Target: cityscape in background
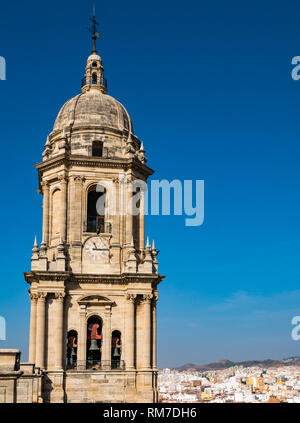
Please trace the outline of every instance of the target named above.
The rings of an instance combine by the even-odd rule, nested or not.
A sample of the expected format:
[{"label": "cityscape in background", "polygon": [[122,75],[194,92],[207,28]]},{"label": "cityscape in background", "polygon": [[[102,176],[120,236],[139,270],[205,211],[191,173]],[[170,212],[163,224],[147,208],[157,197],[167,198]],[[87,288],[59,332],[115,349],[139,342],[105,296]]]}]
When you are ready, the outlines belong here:
[{"label": "cityscape in background", "polygon": [[158,377],[159,397],[159,402],[164,403],[272,403],[300,403],[300,357],[293,357],[279,361],[268,360],[251,365],[235,365],[228,367],[230,363],[226,360],[221,360],[214,365],[221,368],[209,369],[202,369],[198,366],[188,368],[189,366],[183,366],[183,368],[173,369],[166,368],[159,371]]}]

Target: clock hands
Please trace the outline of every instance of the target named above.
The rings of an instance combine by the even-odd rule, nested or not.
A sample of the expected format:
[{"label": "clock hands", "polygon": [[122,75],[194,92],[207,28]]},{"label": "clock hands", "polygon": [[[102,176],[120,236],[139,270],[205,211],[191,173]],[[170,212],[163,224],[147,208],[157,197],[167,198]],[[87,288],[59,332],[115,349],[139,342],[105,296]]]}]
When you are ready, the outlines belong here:
[{"label": "clock hands", "polygon": [[93,243],[95,247],[94,249],[93,247],[93,251],[101,251],[105,249],[101,248],[97,248],[97,246],[95,242],[93,242]]}]

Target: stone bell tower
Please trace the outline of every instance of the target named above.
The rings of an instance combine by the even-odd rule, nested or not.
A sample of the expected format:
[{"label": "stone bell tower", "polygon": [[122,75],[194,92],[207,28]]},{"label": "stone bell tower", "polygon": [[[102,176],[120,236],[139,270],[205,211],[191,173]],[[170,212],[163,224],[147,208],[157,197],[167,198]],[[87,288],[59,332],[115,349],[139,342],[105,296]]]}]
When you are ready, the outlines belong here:
[{"label": "stone bell tower", "polygon": [[[107,94],[107,87],[101,58],[96,51],[96,23],[93,19],[93,50],[87,61],[80,94],[66,102],[61,109],[45,145],[42,162],[36,165],[39,177],[39,191],[43,196],[43,221],[42,240],[39,247],[35,239],[32,255],[30,272],[25,273],[25,279],[30,285],[31,312],[30,325],[29,361],[43,372],[42,396],[45,402],[157,402],[156,326],[156,314],[157,288],[163,277],[158,274],[157,251],[144,237],[144,210],[145,192],[143,186],[153,172],[147,165],[143,145],[134,133],[131,120],[125,108],[116,100]],[[136,211],[134,207],[133,196],[137,196]]]}]

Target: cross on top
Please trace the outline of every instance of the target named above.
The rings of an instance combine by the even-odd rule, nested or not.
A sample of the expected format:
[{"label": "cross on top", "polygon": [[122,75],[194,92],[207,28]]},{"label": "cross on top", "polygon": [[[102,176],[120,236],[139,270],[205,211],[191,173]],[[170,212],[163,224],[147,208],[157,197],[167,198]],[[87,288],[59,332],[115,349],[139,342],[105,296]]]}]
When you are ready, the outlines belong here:
[{"label": "cross on top", "polygon": [[93,18],[90,18],[90,20],[93,24],[93,27],[91,28],[89,28],[89,30],[92,34],[93,46],[92,54],[97,54],[96,45],[96,39],[100,37],[100,35],[98,31],[97,30],[97,26],[100,24],[96,21],[95,16],[95,6],[93,9]]}]

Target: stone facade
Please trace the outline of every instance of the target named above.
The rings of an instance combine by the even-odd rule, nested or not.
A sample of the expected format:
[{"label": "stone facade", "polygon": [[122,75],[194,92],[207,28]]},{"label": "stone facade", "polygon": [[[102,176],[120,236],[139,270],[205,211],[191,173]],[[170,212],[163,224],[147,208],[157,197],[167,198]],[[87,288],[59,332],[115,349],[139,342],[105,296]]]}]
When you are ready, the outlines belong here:
[{"label": "stone facade", "polygon": [[42,375],[39,369],[34,367],[36,365],[29,363],[20,363],[20,358],[21,354],[19,350],[6,350],[0,349],[0,403],[27,403],[38,402],[38,399],[41,398],[41,389]]},{"label": "stone facade", "polygon": [[[147,165],[143,145],[133,132],[131,120],[125,108],[113,98],[107,95],[101,58],[95,52],[88,58],[81,94],[68,101],[62,108],[56,120],[53,130],[47,139],[42,162],[36,165],[39,176],[39,191],[43,196],[43,227],[41,244],[34,243],[31,261],[31,271],[24,274],[30,286],[31,313],[30,322],[29,363],[12,372],[22,372],[8,377],[5,398],[0,388],[0,401],[8,402],[17,383],[20,388],[14,400],[21,402],[37,401],[39,397],[45,402],[154,402],[158,401],[156,351],[156,306],[158,286],[163,277],[158,274],[157,250],[147,242],[145,247],[144,192],[142,187],[153,172]],[[89,216],[92,202],[99,197],[97,183],[103,188],[105,199],[103,216]],[[134,216],[132,198],[135,193],[133,186],[138,188],[138,213]],[[90,331],[94,324],[98,324],[97,340],[92,339]]]}]

